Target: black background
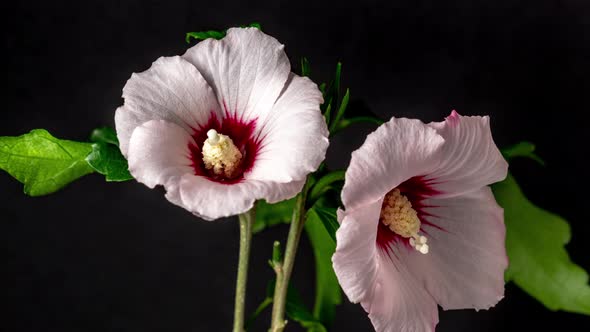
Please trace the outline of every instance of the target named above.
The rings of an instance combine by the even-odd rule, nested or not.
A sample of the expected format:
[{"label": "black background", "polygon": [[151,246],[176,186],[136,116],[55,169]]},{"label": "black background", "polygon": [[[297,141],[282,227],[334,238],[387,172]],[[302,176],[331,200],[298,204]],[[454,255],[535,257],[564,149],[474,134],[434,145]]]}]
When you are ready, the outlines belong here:
[{"label": "black background", "polygon": [[[113,124],[114,109],[122,103],[121,89],[131,73],[145,70],[159,56],[185,53],[185,32],[224,28],[259,20],[265,31],[284,43],[296,71],[301,55],[310,58],[313,78],[319,81],[328,80],[338,59],[344,63],[344,85],[350,87],[355,105],[372,109],[384,118],[406,116],[440,122],[453,108],[464,114],[490,114],[495,140],[500,147],[523,140],[535,141],[546,168],[524,160],[510,166],[532,201],[569,219],[572,227],[572,242],[567,246],[574,261],[590,271],[590,233],[587,190],[588,117],[590,80],[590,1],[393,1],[357,4],[268,0],[263,3],[212,1],[174,1],[29,2],[1,4],[2,81],[0,135],[20,135],[34,128],[46,128],[57,137],[84,141],[93,127]],[[234,219],[206,223],[165,201],[161,190],[151,190],[136,182],[106,183],[99,174],[85,177],[56,194],[39,198],[25,197],[21,185],[4,173],[0,174],[0,243],[3,309],[0,321],[1,331],[229,331],[231,327],[239,225]],[[590,318],[580,315],[549,311],[513,285],[507,285],[506,297],[492,310],[441,312],[437,331],[551,330],[570,326],[581,332],[590,329]],[[286,238],[287,227],[279,227],[255,237],[247,300],[250,312],[263,297],[271,271],[266,264],[273,240]],[[372,126],[357,126],[332,142],[327,161],[332,168],[345,168],[351,151],[359,146]],[[346,302],[338,308],[335,331],[372,331],[370,323],[360,306]],[[307,241],[303,240],[293,281],[309,300],[313,291],[313,257]],[[265,331],[268,317],[263,316],[252,331]],[[292,323],[287,331],[300,330]]]}]

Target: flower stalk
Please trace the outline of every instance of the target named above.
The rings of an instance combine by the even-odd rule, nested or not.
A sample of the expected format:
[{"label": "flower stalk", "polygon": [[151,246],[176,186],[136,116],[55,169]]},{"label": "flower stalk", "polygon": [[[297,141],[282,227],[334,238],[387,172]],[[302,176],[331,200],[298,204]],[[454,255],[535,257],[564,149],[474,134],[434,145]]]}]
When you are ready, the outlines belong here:
[{"label": "flower stalk", "polygon": [[256,208],[254,207],[247,212],[239,215],[240,235],[240,243],[238,269],[236,286],[236,290],[234,312],[234,319],[233,332],[245,332],[244,325],[245,305],[247,278],[249,259],[250,247],[252,235],[252,226],[254,222]]},{"label": "flower stalk", "polygon": [[285,250],[284,259],[281,261],[273,261],[273,265],[276,275],[276,281],[274,293],[270,332],[282,332],[287,324],[285,317],[285,310],[287,297],[288,287],[294,264],[297,250],[304,224],[305,214],[305,204],[309,187],[309,179],[301,192],[297,197],[294,208],[289,232]]}]

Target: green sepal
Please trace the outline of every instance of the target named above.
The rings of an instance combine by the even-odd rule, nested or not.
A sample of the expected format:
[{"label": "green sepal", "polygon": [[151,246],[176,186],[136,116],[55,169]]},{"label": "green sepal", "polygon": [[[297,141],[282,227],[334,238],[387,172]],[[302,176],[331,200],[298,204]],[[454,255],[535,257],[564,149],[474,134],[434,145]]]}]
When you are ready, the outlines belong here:
[{"label": "green sepal", "polygon": [[38,196],[50,194],[62,188],[71,182],[94,171],[85,160],[86,156],[92,151],[91,143],[86,143],[57,139],[44,129],[35,129],[29,133],[16,137],[0,136],[0,167],[24,185],[24,193],[31,196]]}]

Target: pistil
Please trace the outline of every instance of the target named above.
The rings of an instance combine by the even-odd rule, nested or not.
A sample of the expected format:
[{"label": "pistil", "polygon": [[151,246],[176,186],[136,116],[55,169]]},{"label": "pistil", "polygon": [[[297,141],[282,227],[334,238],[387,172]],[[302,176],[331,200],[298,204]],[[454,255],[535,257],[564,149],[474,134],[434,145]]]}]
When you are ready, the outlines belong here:
[{"label": "pistil", "polygon": [[399,189],[396,188],[389,192],[385,197],[382,207],[380,217],[380,221],[385,225],[393,232],[401,237],[409,239],[410,245],[416,250],[423,254],[427,254],[429,250],[426,237],[419,234],[421,223],[416,211],[412,207],[411,203],[406,196],[402,195]]},{"label": "pistil", "polygon": [[207,132],[207,138],[203,144],[202,152],[205,168],[212,171],[215,175],[222,176],[229,179],[233,178],[239,175],[240,166],[242,158],[242,154],[238,148],[234,144],[230,137],[219,133],[214,129],[212,129]]}]

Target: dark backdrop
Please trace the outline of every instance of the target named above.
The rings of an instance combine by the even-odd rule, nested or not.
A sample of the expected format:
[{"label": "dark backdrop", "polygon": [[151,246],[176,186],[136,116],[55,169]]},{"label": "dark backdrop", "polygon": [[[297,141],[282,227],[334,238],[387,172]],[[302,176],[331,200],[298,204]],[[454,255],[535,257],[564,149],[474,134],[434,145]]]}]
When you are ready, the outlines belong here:
[{"label": "dark backdrop", "polygon": [[[58,137],[84,141],[93,127],[113,124],[114,109],[122,103],[121,89],[131,73],[146,70],[158,56],[181,54],[185,51],[184,32],[233,26],[259,20],[265,31],[283,42],[295,68],[301,56],[309,57],[315,80],[328,80],[338,59],[344,63],[344,86],[349,86],[356,106],[368,107],[385,118],[396,116],[418,117],[424,121],[442,120],[453,108],[464,114],[490,114],[495,139],[500,147],[523,140],[534,141],[547,164],[544,168],[523,160],[511,166],[532,201],[569,219],[574,233],[568,248],[574,261],[590,270],[590,237],[586,166],[590,72],[590,1],[552,1],[394,1],[360,4],[268,0],[263,3],[212,1],[161,1],[41,2],[3,3],[1,11],[2,74],[0,135],[19,135],[35,128],[46,128]],[[231,326],[239,225],[234,219],[204,222],[165,201],[161,190],[151,190],[134,182],[106,184],[100,175],[87,176],[54,195],[38,198],[24,197],[21,185],[4,173],[0,174],[0,243],[3,307],[0,331],[229,331]],[[513,285],[507,285],[506,297],[492,310],[441,312],[439,331],[551,330],[572,325],[578,332],[590,329],[589,317],[547,310]],[[249,311],[262,299],[267,281],[272,274],[266,263],[273,239],[285,239],[287,227],[279,227],[255,237],[248,292]],[[330,167],[346,167],[351,151],[359,146],[372,126],[358,126],[333,141],[327,158]],[[360,306],[346,302],[338,308],[335,331],[371,331],[370,323]],[[313,288],[313,258],[308,242],[303,240],[293,281],[310,300]],[[265,332],[267,316],[253,330]],[[288,331],[299,331],[293,323]]]}]

